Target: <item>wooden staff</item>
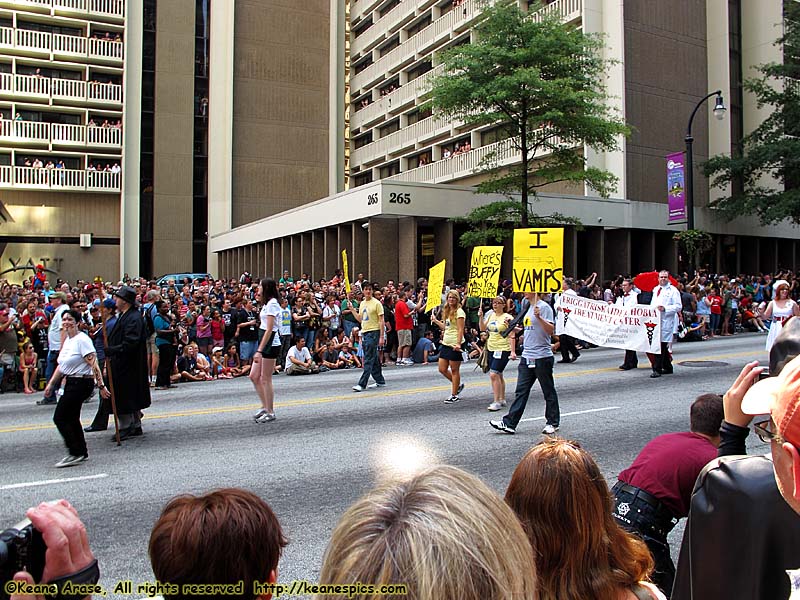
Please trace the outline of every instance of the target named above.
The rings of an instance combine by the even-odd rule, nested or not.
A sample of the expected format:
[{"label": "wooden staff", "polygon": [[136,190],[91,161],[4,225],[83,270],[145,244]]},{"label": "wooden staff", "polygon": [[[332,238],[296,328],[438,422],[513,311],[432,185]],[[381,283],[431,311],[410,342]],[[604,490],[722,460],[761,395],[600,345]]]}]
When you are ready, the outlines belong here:
[{"label": "wooden staff", "polygon": [[[115,396],[113,378],[110,357],[106,353],[106,368],[108,376],[110,397],[115,426],[115,434],[117,443],[117,447],[121,445],[118,417],[115,400]],[[106,322],[106,318],[104,314],[102,314],[102,330],[104,345],[104,349],[107,350],[108,346],[108,340]],[[101,401],[103,400],[101,395]]]}]

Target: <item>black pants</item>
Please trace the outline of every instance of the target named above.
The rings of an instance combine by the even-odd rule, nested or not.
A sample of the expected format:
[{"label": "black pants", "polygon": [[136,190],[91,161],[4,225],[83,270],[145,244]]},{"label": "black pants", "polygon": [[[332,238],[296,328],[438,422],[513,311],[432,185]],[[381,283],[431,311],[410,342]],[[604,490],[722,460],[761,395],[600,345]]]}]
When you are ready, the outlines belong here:
[{"label": "black pants", "polygon": [[54,414],[53,420],[65,443],[70,454],[74,456],[88,456],[87,448],[83,431],[80,420],[81,408],[83,404],[91,395],[96,384],[92,377],[85,378],[79,377],[67,377],[64,388],[64,393],[58,401]]},{"label": "black pants", "polygon": [[638,367],[638,361],[637,352],[633,350],[625,350],[625,357],[622,367],[633,369]]},{"label": "black pants", "polygon": [[669,598],[671,593],[675,576],[675,567],[670,554],[670,549],[667,536],[673,526],[673,520],[667,515],[664,506],[656,507],[644,501],[635,495],[621,489],[619,483],[611,489],[615,499],[613,515],[617,521],[623,528],[637,536],[644,541],[650,551],[654,561],[654,570],[651,576],[652,582]]},{"label": "black pants", "polygon": [[156,381],[155,385],[159,387],[166,387],[170,385],[170,377],[175,365],[176,353],[177,349],[175,345],[171,344],[158,345],[159,357],[159,362],[157,370]]},{"label": "black pants", "polygon": [[564,334],[559,335],[559,347],[562,359],[565,362],[571,362],[577,359],[580,355],[580,354],[575,345],[575,338]]},{"label": "black pants", "polygon": [[673,371],[672,363],[668,345],[668,342],[661,341],[661,353],[655,355],[655,362],[653,370],[656,372],[664,374],[671,374]]}]

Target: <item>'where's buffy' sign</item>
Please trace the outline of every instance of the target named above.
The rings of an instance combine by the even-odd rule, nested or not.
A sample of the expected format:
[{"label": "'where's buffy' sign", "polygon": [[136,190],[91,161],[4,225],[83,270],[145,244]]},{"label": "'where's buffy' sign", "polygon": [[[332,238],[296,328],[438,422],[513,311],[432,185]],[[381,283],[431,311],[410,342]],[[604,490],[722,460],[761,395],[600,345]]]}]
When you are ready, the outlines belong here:
[{"label": "'where's buffy' sign", "polygon": [[654,307],[647,305],[620,306],[601,301],[569,294],[561,296],[559,308],[556,317],[556,335],[564,334],[602,346],[660,354],[661,325],[659,311]]}]

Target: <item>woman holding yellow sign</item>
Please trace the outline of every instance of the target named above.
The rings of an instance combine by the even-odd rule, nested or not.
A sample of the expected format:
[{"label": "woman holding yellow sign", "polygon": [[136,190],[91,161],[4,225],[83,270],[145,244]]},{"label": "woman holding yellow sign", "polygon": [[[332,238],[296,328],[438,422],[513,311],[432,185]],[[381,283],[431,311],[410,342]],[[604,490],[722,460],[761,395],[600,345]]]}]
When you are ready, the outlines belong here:
[{"label": "woman holding yellow sign", "polygon": [[461,299],[459,293],[453,289],[447,293],[445,305],[441,312],[442,320],[439,320],[432,312],[431,317],[431,322],[441,328],[444,332],[438,362],[438,368],[440,373],[452,383],[452,395],[444,401],[445,404],[454,404],[460,400],[459,395],[465,386],[460,379],[460,365],[463,360],[461,345],[464,339],[464,334],[466,314],[461,307]]},{"label": "woman holding yellow sign", "polygon": [[489,354],[489,371],[493,394],[493,402],[487,407],[489,411],[497,411],[506,406],[505,393],[505,383],[503,372],[509,360],[517,360],[515,335],[513,331],[506,338],[502,335],[508,328],[509,322],[513,320],[513,316],[505,312],[506,300],[501,295],[492,300],[492,309],[484,318],[482,302],[478,312],[480,330],[489,332],[487,347]]}]

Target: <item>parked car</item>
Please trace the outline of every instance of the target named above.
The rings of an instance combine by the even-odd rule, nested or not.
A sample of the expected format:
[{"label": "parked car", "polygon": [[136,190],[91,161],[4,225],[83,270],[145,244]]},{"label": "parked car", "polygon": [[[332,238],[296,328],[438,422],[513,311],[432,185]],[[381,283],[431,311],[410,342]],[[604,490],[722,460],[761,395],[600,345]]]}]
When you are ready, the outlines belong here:
[{"label": "parked car", "polygon": [[174,280],[175,284],[175,288],[179,291],[183,288],[184,280],[188,278],[190,281],[201,280],[210,280],[211,275],[207,273],[175,273],[165,275],[158,279],[157,283],[159,287],[164,288],[168,286],[169,280]]}]

